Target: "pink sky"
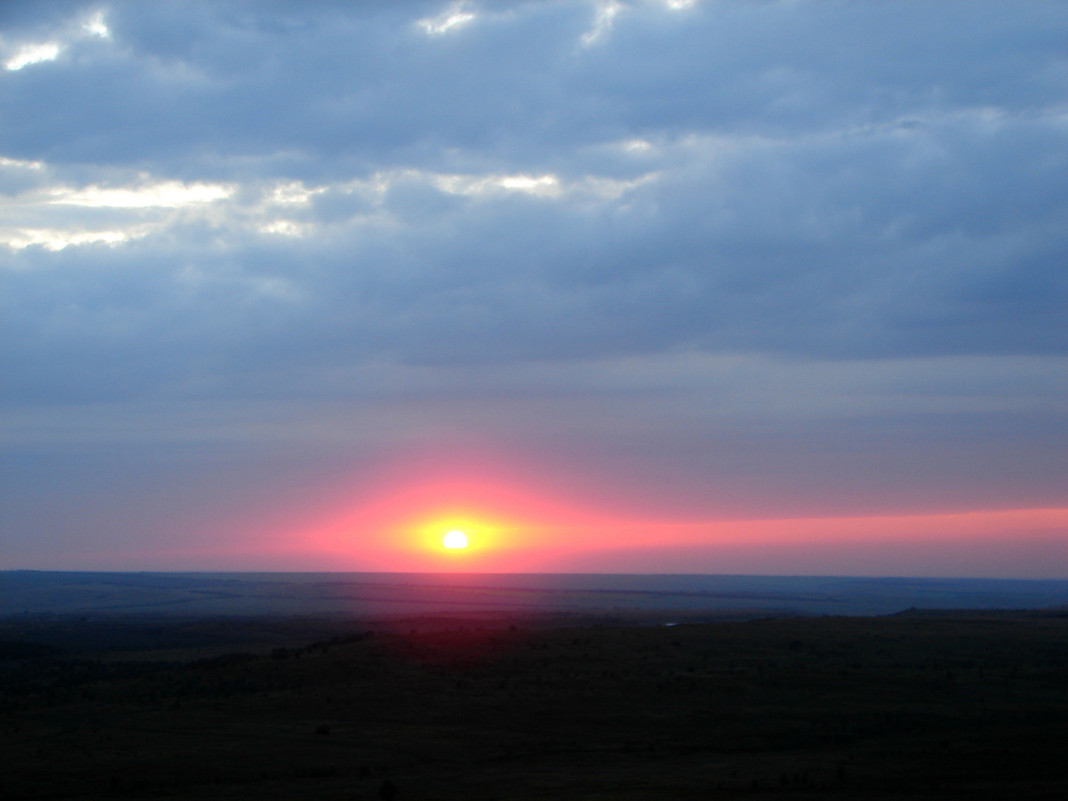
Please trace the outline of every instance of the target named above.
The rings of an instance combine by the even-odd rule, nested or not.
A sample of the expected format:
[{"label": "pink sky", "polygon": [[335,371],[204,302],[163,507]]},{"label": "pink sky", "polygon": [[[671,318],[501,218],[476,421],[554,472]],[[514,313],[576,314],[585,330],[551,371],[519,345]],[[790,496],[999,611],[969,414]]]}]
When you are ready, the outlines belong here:
[{"label": "pink sky", "polygon": [[[436,480],[432,472],[411,471],[414,481],[397,465],[374,482],[304,497],[304,505],[288,502],[285,508],[265,503],[265,513],[201,521],[199,536],[185,537],[186,547],[128,547],[121,551],[70,552],[59,567],[100,569],[382,571],[682,573],[1057,578],[1068,576],[1068,508],[974,510],[914,513],[732,518],[688,514],[684,517],[620,514],[618,509],[586,502],[547,483],[525,482],[503,471],[489,478],[485,473]],[[462,529],[471,541],[466,551],[448,551],[441,546],[445,532]]]}]

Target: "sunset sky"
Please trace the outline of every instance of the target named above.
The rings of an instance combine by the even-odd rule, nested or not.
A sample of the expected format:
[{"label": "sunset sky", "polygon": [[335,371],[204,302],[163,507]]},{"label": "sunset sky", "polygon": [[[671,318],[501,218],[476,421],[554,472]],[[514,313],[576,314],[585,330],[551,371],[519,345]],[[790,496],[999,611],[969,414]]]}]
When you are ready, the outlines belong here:
[{"label": "sunset sky", "polygon": [[[602,2],[54,2],[0,3],[0,569],[533,571],[1068,577],[1068,2],[607,0]],[[468,549],[441,548],[447,530],[466,531]]]}]

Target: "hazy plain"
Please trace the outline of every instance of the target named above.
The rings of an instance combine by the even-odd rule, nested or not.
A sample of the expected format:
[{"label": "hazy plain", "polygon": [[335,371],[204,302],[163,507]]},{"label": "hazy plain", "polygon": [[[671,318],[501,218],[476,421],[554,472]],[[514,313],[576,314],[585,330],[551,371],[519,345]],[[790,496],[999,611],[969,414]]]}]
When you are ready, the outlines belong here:
[{"label": "hazy plain", "polygon": [[0,571],[0,616],[55,614],[216,616],[221,615],[340,615],[364,618],[467,612],[612,614],[630,612],[664,616],[664,622],[678,611],[693,616],[750,613],[769,615],[887,615],[907,609],[1036,609],[1068,604],[1068,580],[1029,580],[680,575],[547,574],[266,573],[151,573]]}]

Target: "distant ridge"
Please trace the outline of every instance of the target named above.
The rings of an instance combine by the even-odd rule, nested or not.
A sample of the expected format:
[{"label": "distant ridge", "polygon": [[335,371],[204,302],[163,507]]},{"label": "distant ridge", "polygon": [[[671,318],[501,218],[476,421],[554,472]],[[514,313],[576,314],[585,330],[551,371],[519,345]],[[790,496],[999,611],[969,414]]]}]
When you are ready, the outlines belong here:
[{"label": "distant ridge", "polygon": [[472,612],[616,614],[620,613],[714,615],[738,613],[774,615],[856,615],[915,614],[954,609],[1068,609],[1068,580],[946,579],[836,577],[568,574],[230,573],[60,572],[0,571],[0,617],[48,614],[73,615],[180,615],[184,616],[335,615],[358,617],[394,617],[425,614]]}]

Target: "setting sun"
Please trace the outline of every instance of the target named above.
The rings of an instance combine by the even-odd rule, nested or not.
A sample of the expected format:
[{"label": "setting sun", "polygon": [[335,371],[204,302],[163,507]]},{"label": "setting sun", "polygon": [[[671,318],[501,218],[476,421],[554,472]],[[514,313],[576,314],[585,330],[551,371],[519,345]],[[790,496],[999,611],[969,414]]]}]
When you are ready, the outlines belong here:
[{"label": "setting sun", "polygon": [[459,530],[451,530],[445,534],[443,541],[443,546],[447,549],[465,549],[468,545],[468,539],[465,533]]}]

